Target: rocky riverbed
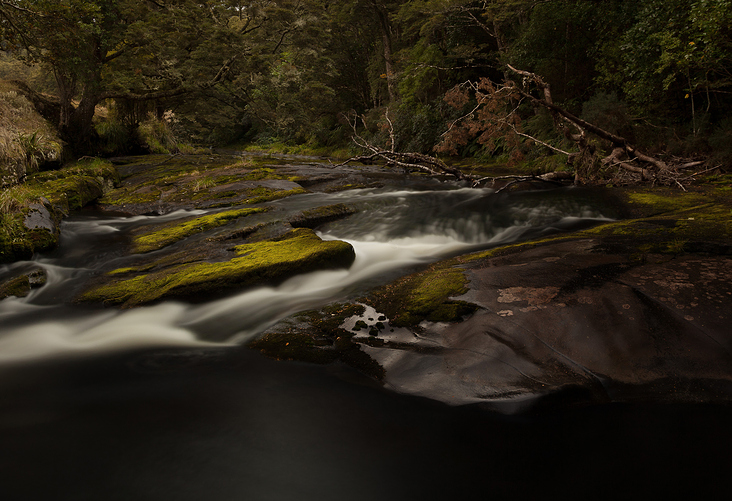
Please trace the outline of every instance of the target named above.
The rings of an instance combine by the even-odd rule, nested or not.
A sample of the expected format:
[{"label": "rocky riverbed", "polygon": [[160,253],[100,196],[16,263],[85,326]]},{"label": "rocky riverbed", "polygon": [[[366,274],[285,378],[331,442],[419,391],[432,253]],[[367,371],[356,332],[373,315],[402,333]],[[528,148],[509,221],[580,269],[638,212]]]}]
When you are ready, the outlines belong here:
[{"label": "rocky riverbed", "polygon": [[[586,228],[455,256],[426,266],[355,297],[284,318],[247,345],[273,358],[329,363],[339,360],[356,367],[390,389],[454,404],[480,403],[509,413],[547,402],[729,402],[732,395],[732,206],[725,190],[705,188],[692,193],[655,189],[607,189],[621,218]],[[120,177],[97,178],[96,210],[138,216],[141,222],[116,243],[118,258],[103,262],[88,279],[75,285],[66,299],[87,304],[128,308],[169,299],[197,302],[251,287],[279,283],[297,274],[352,266],[355,251],[348,242],[322,239],[315,231],[357,211],[347,204],[304,203],[300,212],[286,211],[271,202],[298,194],[327,193],[379,185],[379,180],[403,175],[373,166],[336,168],[320,159],[212,154],[208,156],[148,156],[115,160]],[[29,230],[58,237],[58,220],[72,207],[59,205],[59,200],[77,199],[70,189],[31,209]],[[44,284],[43,271],[31,265],[15,269],[0,280],[0,297],[21,296]],[[461,209],[471,213],[486,213],[506,196],[486,191]]]}]

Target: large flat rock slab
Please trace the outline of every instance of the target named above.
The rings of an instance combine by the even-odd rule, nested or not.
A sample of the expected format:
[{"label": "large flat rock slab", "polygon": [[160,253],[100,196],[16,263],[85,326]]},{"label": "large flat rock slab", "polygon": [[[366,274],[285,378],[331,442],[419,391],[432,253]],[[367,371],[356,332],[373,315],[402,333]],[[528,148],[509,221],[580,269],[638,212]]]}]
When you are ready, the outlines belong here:
[{"label": "large flat rock slab", "polygon": [[468,264],[469,291],[458,299],[479,305],[479,310],[461,323],[422,323],[409,342],[393,343],[371,343],[363,349],[385,368],[384,384],[398,391],[425,396],[454,404],[477,402],[516,404],[536,397],[578,388],[591,400],[629,400],[649,397],[663,401],[692,401],[728,400],[732,395],[732,258],[721,256],[649,256],[644,264],[629,261],[626,256],[597,252],[598,241],[585,239],[540,246],[506,256],[489,258]]}]

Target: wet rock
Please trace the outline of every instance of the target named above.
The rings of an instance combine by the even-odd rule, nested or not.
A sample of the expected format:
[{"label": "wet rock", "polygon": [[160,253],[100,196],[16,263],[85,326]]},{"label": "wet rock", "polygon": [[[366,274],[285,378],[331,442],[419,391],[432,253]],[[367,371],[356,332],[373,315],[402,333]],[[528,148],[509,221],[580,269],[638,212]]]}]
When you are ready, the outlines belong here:
[{"label": "wet rock", "polygon": [[24,221],[25,227],[30,230],[37,229],[45,229],[53,233],[57,232],[58,230],[56,223],[50,212],[44,205],[37,203],[33,203],[29,205],[29,211],[26,215]]},{"label": "wet rock", "polygon": [[48,279],[46,271],[41,268],[39,268],[27,274],[29,280],[29,284],[31,288],[39,288],[45,285]]},{"label": "wet rock", "polygon": [[[426,355],[411,347],[364,348],[386,370],[385,383],[400,391],[454,403],[511,401],[560,391],[568,387],[584,387],[594,400],[623,400],[651,394],[655,400],[681,401],[717,399],[721,388],[732,388],[732,334],[728,329],[732,300],[732,259],[721,257],[692,257],[632,267],[621,257],[594,252],[598,241],[586,240],[547,245],[508,256],[482,260],[468,265],[469,291],[458,299],[476,304],[481,308],[467,320],[454,324],[420,323],[419,343],[441,348]],[[678,383],[669,388],[669,380]]]},{"label": "wet rock", "polygon": [[[540,403],[544,405],[616,401],[695,402],[732,402],[732,258],[728,254],[731,207],[699,195],[630,192],[628,196],[635,219],[608,223],[582,231],[508,246],[444,261],[379,288],[361,300],[365,310],[343,320],[333,332],[349,333],[349,340],[381,367],[383,384],[396,391],[436,399],[451,404],[480,403],[508,413]],[[690,254],[690,249],[705,249],[704,253]],[[374,327],[380,337],[368,336]]]},{"label": "wet rock", "polygon": [[344,204],[336,204],[320,207],[302,212],[289,219],[291,227],[301,227],[313,229],[323,224],[345,218],[355,213],[355,209],[351,208]]}]

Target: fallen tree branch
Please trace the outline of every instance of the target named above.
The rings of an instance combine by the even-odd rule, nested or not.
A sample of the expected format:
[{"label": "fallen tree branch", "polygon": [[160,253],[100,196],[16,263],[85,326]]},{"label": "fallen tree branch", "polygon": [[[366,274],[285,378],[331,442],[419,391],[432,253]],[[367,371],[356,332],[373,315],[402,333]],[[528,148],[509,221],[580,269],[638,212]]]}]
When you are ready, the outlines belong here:
[{"label": "fallen tree branch", "polygon": [[[358,123],[360,119],[365,124],[365,119],[354,112],[350,117],[346,117],[353,130],[352,140],[355,144],[370,153],[352,157],[340,163],[334,165],[334,167],[341,167],[353,162],[369,164],[381,159],[388,165],[401,167],[408,171],[412,170],[424,172],[433,176],[448,175],[458,180],[470,182],[474,188],[490,180],[493,184],[500,179],[511,179],[510,185],[516,184],[523,181],[551,183],[561,185],[564,180],[574,180],[574,174],[566,172],[553,172],[539,176],[529,175],[506,176],[496,177],[480,177],[466,173],[457,168],[448,165],[438,158],[417,152],[395,152],[396,140],[393,123],[390,119],[386,110],[385,117],[388,127],[390,149],[378,147],[365,139],[358,133]],[[555,150],[570,156],[571,154],[558,149],[524,134],[524,136],[543,144],[551,149]],[[517,134],[522,134],[506,119],[505,124],[513,128]],[[504,186],[499,191],[508,188]]]},{"label": "fallen tree branch", "polygon": [[363,138],[358,132],[358,120],[365,121],[354,113],[349,122],[353,130],[352,141],[362,149],[372,152],[369,154],[352,157],[334,166],[337,167],[343,166],[352,162],[371,163],[379,159],[383,160],[389,165],[395,165],[408,170],[418,170],[434,176],[443,174],[452,176],[459,180],[473,181],[474,177],[464,173],[458,169],[449,166],[439,159],[428,155],[414,152],[403,153],[395,151],[396,141],[393,124],[388,115],[388,109],[384,115],[389,127],[390,149],[384,149],[372,144]]},{"label": "fallen tree branch", "polygon": [[[530,72],[519,70],[507,64],[510,70],[524,78],[524,84],[528,81],[532,82],[543,92],[543,98],[538,98],[513,83],[519,94],[534,103],[547,109],[554,115],[558,115],[581,131],[577,137],[565,133],[565,137],[573,140],[577,143],[581,150],[586,147],[584,143],[584,130],[589,132],[600,138],[610,142],[613,148],[610,154],[600,161],[605,165],[617,165],[629,171],[640,175],[642,180],[660,179],[672,183],[680,184],[676,178],[668,172],[674,169],[664,161],[640,151],[625,138],[599,127],[576,116],[567,110],[553,103],[549,86],[541,77]],[[692,166],[697,164],[692,162],[686,165]],[[679,165],[676,169],[684,167]]]},{"label": "fallen tree branch", "polygon": [[474,181],[473,187],[478,187],[482,182],[491,181],[491,186],[495,186],[496,181],[510,180],[507,184],[498,189],[495,193],[499,193],[506,190],[516,184],[523,182],[535,182],[550,183],[555,185],[564,186],[563,180],[573,180],[574,176],[572,173],[557,171],[537,176],[533,175],[526,176],[524,175],[511,175],[490,177],[490,176],[481,178]]}]

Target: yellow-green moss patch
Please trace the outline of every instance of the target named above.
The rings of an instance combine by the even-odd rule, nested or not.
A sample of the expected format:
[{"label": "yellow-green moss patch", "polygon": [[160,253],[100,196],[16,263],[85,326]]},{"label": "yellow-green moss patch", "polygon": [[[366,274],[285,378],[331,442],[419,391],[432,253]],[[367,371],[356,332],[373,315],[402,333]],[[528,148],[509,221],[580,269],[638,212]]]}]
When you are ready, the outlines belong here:
[{"label": "yellow-green moss patch", "polygon": [[663,191],[657,190],[652,191],[648,190],[634,190],[626,192],[627,202],[636,206],[641,206],[640,208],[651,213],[659,214],[690,209],[710,202],[709,198],[699,194],[693,193],[676,192],[664,190]]},{"label": "yellow-green moss patch", "polygon": [[392,326],[401,327],[414,326],[425,320],[436,322],[444,322],[459,321],[462,317],[475,311],[475,305],[461,301],[452,300],[449,298],[461,295],[467,292],[467,279],[463,270],[453,266],[454,261],[448,261],[431,266],[428,270],[404,277],[391,284],[375,290],[369,297],[368,301],[379,311],[384,313]]},{"label": "yellow-green moss patch", "polygon": [[[71,210],[79,209],[99,198],[105,190],[111,188],[118,179],[115,167],[106,160],[93,159],[68,165],[62,169],[37,173],[29,176],[25,183],[4,189],[0,193],[0,262],[10,262],[21,259],[29,259],[34,252],[52,249],[58,244],[58,231],[57,226],[64,214]],[[24,222],[32,212],[48,211],[47,220],[54,228],[38,228],[26,226]]]},{"label": "yellow-green moss patch", "polygon": [[291,190],[274,190],[264,187],[258,187],[249,191],[248,196],[250,197],[243,203],[252,204],[262,203],[288,197],[294,195],[307,193],[307,190],[303,188],[295,188]]},{"label": "yellow-green moss patch", "polygon": [[160,249],[175,242],[190,236],[207,230],[225,225],[234,220],[257,213],[265,212],[267,209],[259,208],[248,208],[243,209],[227,211],[195,218],[180,222],[169,223],[150,232],[138,235],[134,239],[134,244],[135,252],[142,253]]},{"label": "yellow-green moss patch", "polygon": [[82,301],[101,302],[107,304],[121,304],[127,307],[153,302],[164,298],[175,297],[187,298],[206,293],[218,293],[236,287],[247,287],[280,281],[294,275],[315,270],[350,266],[355,258],[354,250],[348,243],[340,241],[322,241],[312,230],[298,229],[290,232],[277,241],[267,241],[242,245],[235,248],[238,256],[228,261],[213,263],[204,262],[185,265],[103,285],[86,292],[78,299]]}]

